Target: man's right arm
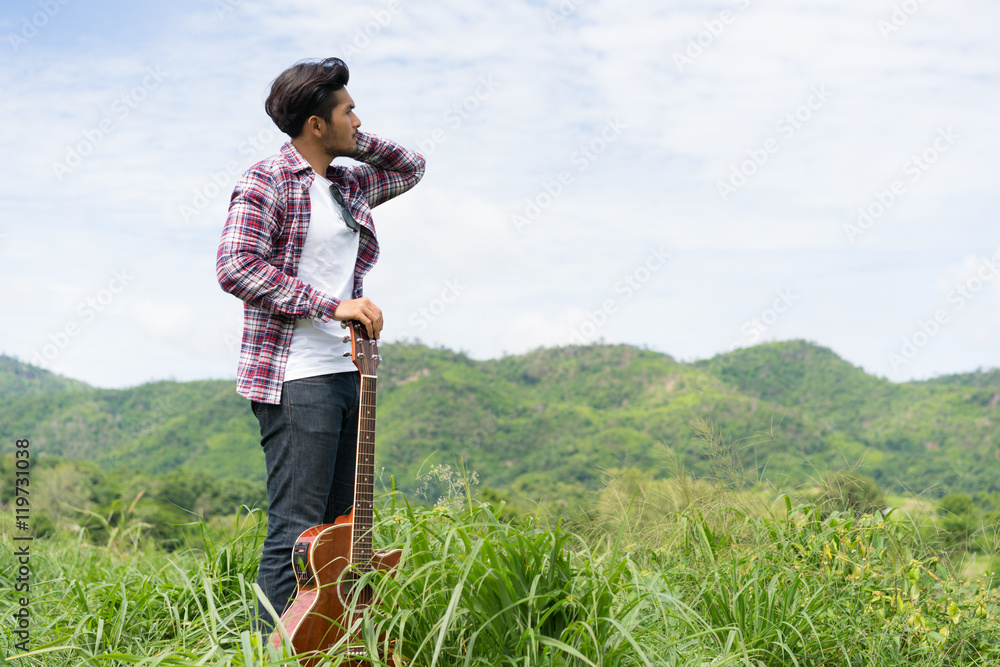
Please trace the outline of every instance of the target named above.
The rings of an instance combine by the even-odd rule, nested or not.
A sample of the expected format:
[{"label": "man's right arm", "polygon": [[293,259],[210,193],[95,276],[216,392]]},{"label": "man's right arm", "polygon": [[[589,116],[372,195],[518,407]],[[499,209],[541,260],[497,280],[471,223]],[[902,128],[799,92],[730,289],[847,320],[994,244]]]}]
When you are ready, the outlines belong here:
[{"label": "man's right arm", "polygon": [[234,189],[217,256],[217,275],[221,288],[249,304],[272,314],[281,314],[297,319],[313,318],[327,321],[331,319],[340,301],[285,273],[270,262],[281,260],[274,257],[275,245],[286,222],[287,203],[283,206],[273,175],[261,169],[258,165],[245,173]]}]

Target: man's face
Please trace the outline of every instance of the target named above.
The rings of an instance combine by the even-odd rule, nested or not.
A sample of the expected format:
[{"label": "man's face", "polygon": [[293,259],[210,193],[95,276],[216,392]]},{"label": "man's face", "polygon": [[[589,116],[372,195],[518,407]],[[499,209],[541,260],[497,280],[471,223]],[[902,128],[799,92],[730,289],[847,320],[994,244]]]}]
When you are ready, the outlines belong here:
[{"label": "man's face", "polygon": [[322,140],[324,150],[332,157],[353,155],[356,151],[357,135],[361,122],[354,112],[354,102],[345,87],[334,93],[336,102],[331,114],[330,121],[326,125]]}]

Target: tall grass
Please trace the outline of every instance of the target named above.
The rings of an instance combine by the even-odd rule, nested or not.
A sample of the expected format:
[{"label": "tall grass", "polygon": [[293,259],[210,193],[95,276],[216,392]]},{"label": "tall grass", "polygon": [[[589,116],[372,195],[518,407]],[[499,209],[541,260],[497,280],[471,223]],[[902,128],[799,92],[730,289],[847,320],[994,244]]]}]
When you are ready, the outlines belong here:
[{"label": "tall grass", "polygon": [[651,664],[676,642],[696,651],[697,640],[665,641],[666,630],[680,628],[688,611],[660,581],[643,582],[630,559],[617,549],[597,554],[584,539],[560,527],[543,528],[530,521],[518,526],[500,521],[491,507],[472,505],[460,511],[418,512],[409,507],[398,516],[406,566],[397,576],[382,579],[379,594],[386,604],[372,619],[374,633],[396,638],[396,650],[417,665],[612,665]]},{"label": "tall grass", "polygon": [[[681,479],[671,483],[621,479],[612,480],[584,523],[550,524],[527,516],[511,523],[502,508],[478,502],[467,488],[464,498],[447,498],[433,507],[412,507],[396,493],[382,498],[376,534],[382,546],[402,547],[404,564],[393,576],[369,575],[382,605],[369,611],[358,628],[372,652],[371,664],[390,666],[642,666],[1000,665],[999,601],[989,578],[963,582],[921,545],[916,529],[902,516],[827,514],[782,496],[771,506],[757,495],[723,490]],[[250,625],[256,601],[253,583],[265,521],[258,512],[234,517],[225,532],[202,525],[201,538],[168,554],[146,542],[140,524],[121,521],[101,544],[92,544],[83,533],[63,533],[32,543],[32,643],[30,652],[15,655],[9,621],[1,629],[6,665],[216,665],[261,666],[298,664],[286,651],[274,651]],[[4,531],[0,588],[12,591],[13,545]],[[13,595],[4,593],[0,609],[7,620],[15,610]],[[330,655],[329,665],[342,664],[342,656]]]}]

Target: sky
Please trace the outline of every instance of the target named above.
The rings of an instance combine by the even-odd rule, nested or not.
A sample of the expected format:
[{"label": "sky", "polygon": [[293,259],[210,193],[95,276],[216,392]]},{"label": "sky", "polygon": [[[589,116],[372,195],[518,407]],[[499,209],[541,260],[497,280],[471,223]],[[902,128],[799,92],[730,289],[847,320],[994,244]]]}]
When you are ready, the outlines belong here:
[{"label": "sky", "polygon": [[382,256],[365,281],[365,292],[385,313],[384,339],[438,344],[483,359],[569,344],[629,343],[689,361],[768,341],[806,338],[878,376],[903,381],[997,366],[1000,358],[1000,169],[999,4],[986,0],[724,0],[720,3],[587,0],[274,2],[209,0],[161,3],[5,0],[0,7],[0,148],[7,161],[0,184],[1,352],[100,387],[125,387],[160,379],[234,378],[242,325],[242,303],[218,287],[214,261],[233,183],[253,163],[277,152],[285,139],[262,110],[270,83],[283,69],[304,58],[341,56],[352,70],[349,86],[363,129],[424,153],[428,171],[417,188],[373,210]]}]

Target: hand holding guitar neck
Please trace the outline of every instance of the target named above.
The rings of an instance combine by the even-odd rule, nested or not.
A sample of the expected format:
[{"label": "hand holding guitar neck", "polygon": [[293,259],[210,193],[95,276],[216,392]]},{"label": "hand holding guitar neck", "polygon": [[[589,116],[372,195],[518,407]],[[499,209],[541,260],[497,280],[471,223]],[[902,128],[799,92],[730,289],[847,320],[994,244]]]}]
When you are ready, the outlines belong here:
[{"label": "hand holding guitar neck", "polygon": [[340,301],[332,318],[338,320],[343,324],[353,320],[363,325],[368,336],[378,341],[383,325],[382,311],[366,297]]}]

